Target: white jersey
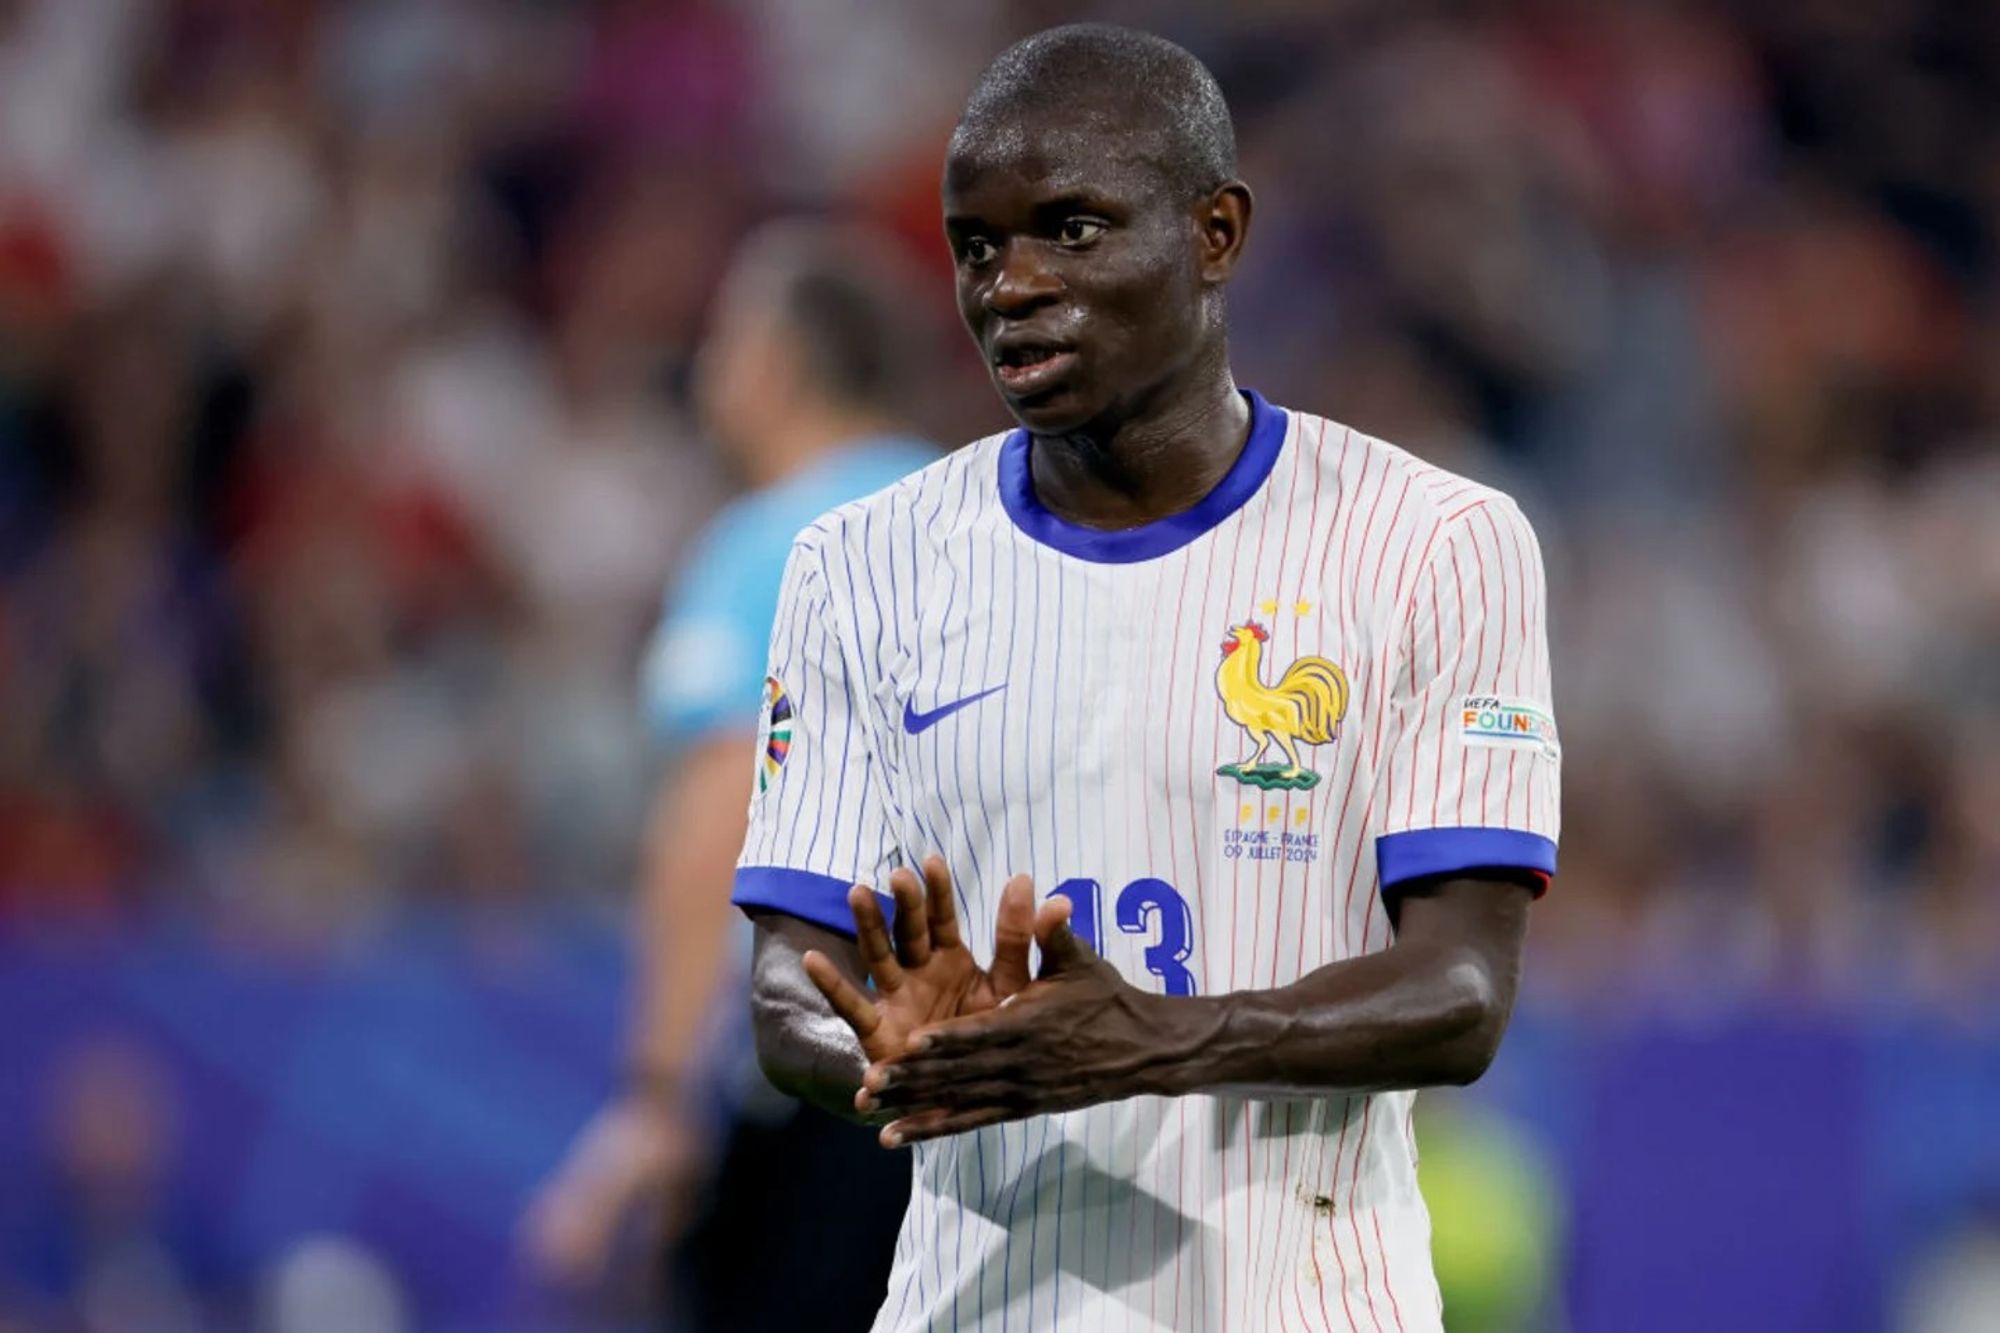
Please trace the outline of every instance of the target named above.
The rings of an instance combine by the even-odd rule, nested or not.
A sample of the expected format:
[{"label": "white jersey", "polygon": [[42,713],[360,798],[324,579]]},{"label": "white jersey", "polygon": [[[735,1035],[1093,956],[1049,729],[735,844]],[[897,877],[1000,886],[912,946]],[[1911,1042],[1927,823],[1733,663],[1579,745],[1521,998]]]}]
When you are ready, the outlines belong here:
[{"label": "white jersey", "polygon": [[[845,894],[855,881],[883,888],[890,869],[941,851],[957,885],[960,924],[975,955],[990,960],[997,893],[1016,871],[1074,902],[1073,924],[1133,983],[1180,995],[1272,988],[1391,943],[1382,890],[1417,876],[1498,867],[1554,872],[1559,770],[1543,619],[1544,578],[1534,534],[1512,500],[1333,422],[1272,407],[1253,395],[1251,437],[1224,481],[1188,513],[1115,533],[1068,524],[1035,499],[1024,432],[991,437],[810,526],[795,544],[774,634],[757,784],[734,900],[852,932]],[[914,1149],[914,1190],[876,1330],[1437,1330],[1441,1321],[1411,1127],[1412,1092],[1280,1101],[1213,1096],[1144,1097],[977,1131]]]}]

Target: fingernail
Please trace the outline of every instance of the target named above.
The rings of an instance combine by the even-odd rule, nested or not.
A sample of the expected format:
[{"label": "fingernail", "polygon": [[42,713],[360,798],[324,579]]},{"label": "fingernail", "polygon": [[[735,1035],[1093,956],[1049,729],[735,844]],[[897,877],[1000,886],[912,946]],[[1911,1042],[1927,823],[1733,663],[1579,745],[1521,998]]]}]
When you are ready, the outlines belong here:
[{"label": "fingernail", "polygon": [[886,1145],[893,1148],[903,1146],[903,1135],[893,1127],[884,1130],[883,1138]]}]

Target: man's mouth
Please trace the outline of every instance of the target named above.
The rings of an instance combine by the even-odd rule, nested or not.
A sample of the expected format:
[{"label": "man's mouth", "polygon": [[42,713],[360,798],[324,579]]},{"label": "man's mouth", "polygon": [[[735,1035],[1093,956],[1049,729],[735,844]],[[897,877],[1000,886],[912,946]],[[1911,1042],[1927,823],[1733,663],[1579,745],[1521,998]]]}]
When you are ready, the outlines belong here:
[{"label": "man's mouth", "polygon": [[1075,365],[1077,357],[1073,349],[1053,344],[1020,343],[1000,346],[993,359],[995,375],[1004,389],[1015,396],[1029,396],[1049,388]]}]

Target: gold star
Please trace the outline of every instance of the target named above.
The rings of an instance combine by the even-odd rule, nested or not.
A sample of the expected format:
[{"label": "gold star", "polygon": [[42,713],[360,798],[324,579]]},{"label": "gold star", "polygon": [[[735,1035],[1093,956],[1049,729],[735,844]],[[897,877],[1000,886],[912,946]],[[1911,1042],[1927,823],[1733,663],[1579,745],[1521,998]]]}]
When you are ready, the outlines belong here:
[{"label": "gold star", "polygon": [[1300,600],[1294,604],[1294,608],[1295,614],[1301,617],[1309,615],[1313,609],[1313,604],[1305,600]]},{"label": "gold star", "polygon": [[1282,807],[1277,805],[1267,806],[1266,817],[1267,822],[1276,820],[1280,818],[1282,814]]},{"label": "gold star", "polygon": [[1259,609],[1264,615],[1269,616],[1275,615],[1278,603],[1274,600],[1267,600],[1259,604]]},{"label": "gold star", "polygon": [[1247,820],[1251,818],[1256,810],[1253,804],[1246,803],[1241,806],[1239,814],[1239,820]]},{"label": "gold star", "polygon": [[1309,807],[1302,807],[1295,811],[1294,822],[1301,825],[1305,824],[1308,820],[1310,812]]}]

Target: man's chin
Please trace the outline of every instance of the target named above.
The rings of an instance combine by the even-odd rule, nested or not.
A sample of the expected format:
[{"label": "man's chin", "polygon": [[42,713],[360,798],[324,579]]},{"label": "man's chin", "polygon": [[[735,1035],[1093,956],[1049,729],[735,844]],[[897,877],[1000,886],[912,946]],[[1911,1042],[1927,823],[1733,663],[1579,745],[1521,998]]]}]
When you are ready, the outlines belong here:
[{"label": "man's chin", "polygon": [[1002,398],[1009,411],[1021,426],[1037,435],[1058,435],[1075,432],[1090,423],[1096,416],[1096,407],[1064,384],[1032,396],[1017,398],[1002,392]]}]

